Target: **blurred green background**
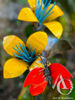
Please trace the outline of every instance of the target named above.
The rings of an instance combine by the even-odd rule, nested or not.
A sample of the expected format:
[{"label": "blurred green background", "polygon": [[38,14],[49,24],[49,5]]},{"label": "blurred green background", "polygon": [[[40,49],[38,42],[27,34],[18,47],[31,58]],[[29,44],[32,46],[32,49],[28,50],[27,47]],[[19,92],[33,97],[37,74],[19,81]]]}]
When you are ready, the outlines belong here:
[{"label": "blurred green background", "polygon": [[[25,77],[27,73],[26,71],[23,75],[18,78],[14,79],[9,79],[7,80],[3,79],[3,66],[5,62],[10,56],[6,54],[6,53],[3,49],[2,43],[3,39],[4,36],[14,34],[18,36],[25,41],[26,41],[30,34],[32,34],[34,31],[32,23],[26,22],[21,22],[17,20],[17,18],[18,14],[22,7],[29,6],[27,0],[0,0],[0,100],[53,100],[53,97],[63,97],[59,94],[58,94],[56,90],[53,91],[50,87],[47,87],[44,93],[36,97],[36,98],[30,95],[29,91],[29,87],[22,89],[22,87]],[[62,23],[64,30],[63,35],[61,39],[53,48],[49,51],[51,56],[50,59],[51,62],[58,62],[66,66],[69,71],[71,72],[74,77],[72,80],[74,87],[73,92],[68,96],[73,98],[71,99],[74,100],[75,100],[75,0],[56,0],[57,3],[61,8],[64,12],[64,16],[61,17],[56,20],[58,20]],[[45,29],[45,31],[49,34],[51,33],[47,30],[49,29]],[[61,100],[65,100],[67,99],[63,99]]]}]

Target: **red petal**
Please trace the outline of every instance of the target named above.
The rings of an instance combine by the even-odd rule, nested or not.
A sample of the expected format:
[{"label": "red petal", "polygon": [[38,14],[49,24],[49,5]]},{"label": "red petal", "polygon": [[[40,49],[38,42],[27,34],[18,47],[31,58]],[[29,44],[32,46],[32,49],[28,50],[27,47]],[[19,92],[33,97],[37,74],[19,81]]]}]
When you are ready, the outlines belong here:
[{"label": "red petal", "polygon": [[[60,85],[60,88],[66,90],[71,89],[71,84],[72,86],[71,81],[70,79],[65,79],[64,82],[67,88],[68,89],[64,89],[64,87],[61,81]],[[57,85],[59,83],[60,79],[59,79],[56,84]],[[56,80],[53,80],[53,82],[54,84]]]},{"label": "red petal", "polygon": [[42,93],[45,89],[47,85],[47,81],[45,81],[43,82],[37,86],[38,85],[31,85],[30,87],[30,91],[31,95],[36,96]]},{"label": "red petal", "polygon": [[23,87],[25,87],[29,85],[30,84],[35,84],[33,85],[38,84],[39,84],[43,82],[44,82],[45,78],[44,74],[43,73],[43,68],[36,68],[32,70],[28,75],[25,80]]},{"label": "red petal", "polygon": [[[72,88],[71,87],[71,83],[67,80],[70,80],[70,78],[73,78],[71,74],[69,72],[63,65],[56,63],[52,64],[49,66],[51,72],[51,76],[53,80],[53,82],[54,84],[56,80],[59,75],[62,75],[63,79],[68,79],[63,81],[65,82],[65,83],[68,89]],[[63,86],[61,82],[60,87],[61,88],[63,89]],[[57,85],[59,81],[60,81],[60,77],[57,83]]]},{"label": "red petal", "polygon": [[[67,90],[72,88],[71,87],[70,79],[66,80],[64,80],[65,84],[67,87],[66,91]],[[62,82],[60,85],[60,88],[64,89]]]}]

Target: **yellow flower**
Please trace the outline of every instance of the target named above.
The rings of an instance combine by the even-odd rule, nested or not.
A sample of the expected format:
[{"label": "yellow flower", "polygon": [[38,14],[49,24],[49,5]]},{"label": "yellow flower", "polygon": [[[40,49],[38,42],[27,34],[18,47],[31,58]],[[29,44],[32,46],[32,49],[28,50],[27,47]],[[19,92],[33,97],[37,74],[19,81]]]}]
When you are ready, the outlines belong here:
[{"label": "yellow flower", "polygon": [[57,19],[58,17],[63,15],[64,14],[63,11],[58,7],[60,6],[57,6],[54,2],[52,5],[51,1],[53,0],[50,0],[48,3],[48,0],[45,1],[45,5],[44,2],[43,4],[44,0],[28,0],[28,2],[31,8],[26,7],[21,9],[21,10],[18,16],[18,20],[25,21],[34,22],[38,22],[41,26],[43,24],[45,26],[51,31],[54,35],[55,36],[59,39],[61,37],[63,30],[61,23],[60,23],[57,21],[55,21],[56,17]]},{"label": "yellow flower", "polygon": [[12,58],[5,62],[7,63],[4,64],[4,68],[3,73],[4,78],[12,78],[17,77],[24,73],[27,69],[31,70],[36,67],[41,67],[45,66],[41,63],[41,58],[37,56],[39,55],[37,54],[41,54],[45,48],[47,44],[48,40],[48,37],[46,33],[44,32],[38,31],[40,32],[36,32],[31,35],[27,40],[27,41],[25,45],[24,42],[18,37],[14,35],[11,35],[4,37],[3,42],[3,47],[6,52],[13,57],[14,58]]}]

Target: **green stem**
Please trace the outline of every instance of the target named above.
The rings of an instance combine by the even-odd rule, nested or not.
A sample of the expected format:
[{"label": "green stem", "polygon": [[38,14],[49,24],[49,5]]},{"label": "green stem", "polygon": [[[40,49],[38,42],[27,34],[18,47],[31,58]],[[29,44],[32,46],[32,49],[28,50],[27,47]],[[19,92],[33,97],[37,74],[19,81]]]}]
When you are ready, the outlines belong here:
[{"label": "green stem", "polygon": [[34,100],[37,100],[37,96],[36,97],[35,95]]}]

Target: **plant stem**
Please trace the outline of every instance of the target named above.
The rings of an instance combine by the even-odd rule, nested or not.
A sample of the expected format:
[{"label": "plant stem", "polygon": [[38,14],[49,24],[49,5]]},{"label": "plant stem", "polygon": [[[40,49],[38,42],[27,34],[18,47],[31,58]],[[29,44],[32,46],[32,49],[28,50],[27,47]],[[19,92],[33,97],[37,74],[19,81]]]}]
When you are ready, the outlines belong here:
[{"label": "plant stem", "polygon": [[35,95],[34,100],[37,100],[37,96],[36,97]]}]

